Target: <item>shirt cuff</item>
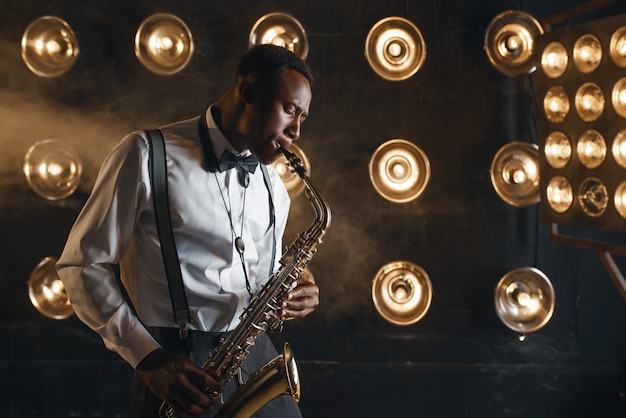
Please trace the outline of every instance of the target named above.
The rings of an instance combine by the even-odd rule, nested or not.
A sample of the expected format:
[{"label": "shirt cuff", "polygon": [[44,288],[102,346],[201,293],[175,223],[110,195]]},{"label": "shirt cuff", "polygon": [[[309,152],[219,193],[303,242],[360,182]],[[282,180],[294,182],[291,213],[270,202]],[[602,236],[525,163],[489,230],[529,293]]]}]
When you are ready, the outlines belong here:
[{"label": "shirt cuff", "polygon": [[111,350],[116,352],[135,369],[138,364],[149,354],[161,346],[143,326],[136,326],[125,338],[128,344],[119,345],[111,343],[110,341],[104,340],[105,345]]}]

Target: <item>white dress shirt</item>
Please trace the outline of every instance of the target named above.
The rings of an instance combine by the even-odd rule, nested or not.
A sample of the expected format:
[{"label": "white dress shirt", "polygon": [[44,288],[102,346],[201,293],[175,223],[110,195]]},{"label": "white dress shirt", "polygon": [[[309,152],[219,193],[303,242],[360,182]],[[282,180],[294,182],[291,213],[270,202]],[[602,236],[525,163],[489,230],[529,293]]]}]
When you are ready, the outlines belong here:
[{"label": "white dress shirt", "polygon": [[[134,368],[148,354],[159,346],[144,326],[175,327],[166,277],[155,220],[149,174],[148,143],[144,132],[136,132],[126,136],[112,151],[103,163],[90,196],[74,225],[56,267],[77,316],[103,338],[106,347],[116,352]],[[237,178],[237,169],[212,172],[205,166],[197,117],[160,128],[165,140],[167,156],[168,188],[172,226],[192,321],[188,328],[205,331],[227,331],[237,326],[240,315],[249,302],[242,263],[234,244],[235,236],[242,236],[245,246],[245,265],[252,292],[256,293],[268,279],[275,230],[276,253],[273,270],[279,267],[283,234],[287,220],[290,202],[284,184],[271,166],[267,167],[273,191],[276,229],[270,223],[269,195],[260,167],[250,177],[249,188],[243,188]],[[217,127],[210,111],[206,111],[206,119],[215,154],[219,157],[225,149],[236,152]],[[136,311],[136,315],[120,290],[111,266],[119,262],[122,282]]]}]

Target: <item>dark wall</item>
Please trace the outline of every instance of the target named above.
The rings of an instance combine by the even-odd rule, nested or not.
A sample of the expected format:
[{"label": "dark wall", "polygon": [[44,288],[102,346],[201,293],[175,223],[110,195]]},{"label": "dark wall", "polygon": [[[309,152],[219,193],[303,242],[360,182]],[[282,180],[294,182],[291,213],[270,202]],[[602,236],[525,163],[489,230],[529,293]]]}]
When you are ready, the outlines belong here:
[{"label": "dark wall", "polygon": [[[310,267],[322,291],[319,310],[305,320],[289,323],[275,341],[288,340],[294,349],[303,386],[301,407],[306,417],[518,417],[626,417],[624,363],[626,359],[626,305],[594,252],[551,242],[536,205],[518,209],[501,201],[488,178],[491,160],[500,147],[512,140],[537,141],[533,122],[532,75],[508,77],[493,69],[483,49],[484,34],[491,19],[506,9],[523,10],[542,20],[583,1],[430,0],[426,1],[182,1],[32,2],[4,0],[0,8],[0,232],[0,399],[7,417],[126,417],[131,368],[104,348],[98,336],[73,317],[59,322],[42,317],[28,300],[26,281],[40,258],[60,255],[67,234],[88,193],[104,156],[128,131],[148,128],[198,114],[230,86],[235,61],[247,48],[248,31],[261,15],[280,10],[294,15],[306,29],[310,45],[308,61],[316,77],[311,114],[298,144],[311,160],[312,179],[333,209],[333,223]],[[523,342],[497,318],[493,302],[494,286],[510,270],[534,265],[551,279],[557,302],[553,319]],[[419,323],[405,327],[389,324],[377,313],[371,298],[371,281],[381,266],[397,259],[420,264],[430,276],[434,294],[431,309]],[[424,68],[408,80],[390,83],[372,72],[363,53],[366,35],[374,23],[386,16],[403,16],[419,26],[428,46]],[[391,203],[377,194],[369,179],[368,163],[376,147],[391,138],[406,138],[428,153],[433,177],[423,195],[407,204]],[[148,72],[134,57],[132,40],[140,21],[156,12],[174,13],[189,25],[197,48],[190,65],[174,76],[160,76]],[[55,137],[75,146],[86,168],[79,190],[69,198],[53,202],[40,198],[30,189],[22,172],[23,155],[36,140]],[[33,75],[20,59],[20,39],[28,23],[44,14],[61,17],[73,27],[80,43],[80,55],[74,67],[61,77],[46,79]],[[312,221],[312,211],[304,196],[294,199],[285,246]],[[626,12],[625,2],[616,2],[585,18]],[[624,236],[583,230],[590,237],[624,242]]]}]

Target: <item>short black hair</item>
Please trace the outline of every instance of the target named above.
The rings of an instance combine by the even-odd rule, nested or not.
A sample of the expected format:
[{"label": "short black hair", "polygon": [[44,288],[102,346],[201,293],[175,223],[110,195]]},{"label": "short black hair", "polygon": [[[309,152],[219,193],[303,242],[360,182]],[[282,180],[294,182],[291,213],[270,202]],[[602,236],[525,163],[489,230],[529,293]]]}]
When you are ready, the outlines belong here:
[{"label": "short black hair", "polygon": [[236,71],[237,75],[245,77],[252,74],[259,81],[274,84],[277,82],[281,73],[284,68],[289,68],[299,72],[308,80],[312,87],[314,79],[311,70],[304,60],[297,55],[286,48],[270,44],[262,44],[253,47],[241,58],[237,66]]}]

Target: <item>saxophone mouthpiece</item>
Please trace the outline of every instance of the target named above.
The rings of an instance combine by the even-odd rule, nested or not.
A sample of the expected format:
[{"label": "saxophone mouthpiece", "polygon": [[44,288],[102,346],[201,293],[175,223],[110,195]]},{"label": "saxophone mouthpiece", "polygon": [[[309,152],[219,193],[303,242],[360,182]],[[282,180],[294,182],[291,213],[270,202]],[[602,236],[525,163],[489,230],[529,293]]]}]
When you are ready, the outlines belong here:
[{"label": "saxophone mouthpiece", "polygon": [[280,149],[288,161],[292,169],[300,178],[304,178],[306,176],[305,169],[300,158],[296,154],[291,152],[286,149],[280,144]]}]

